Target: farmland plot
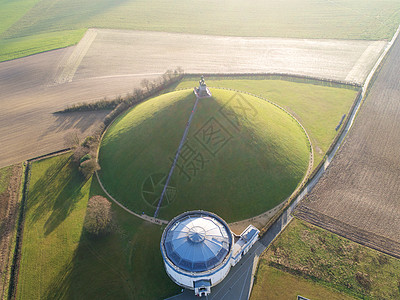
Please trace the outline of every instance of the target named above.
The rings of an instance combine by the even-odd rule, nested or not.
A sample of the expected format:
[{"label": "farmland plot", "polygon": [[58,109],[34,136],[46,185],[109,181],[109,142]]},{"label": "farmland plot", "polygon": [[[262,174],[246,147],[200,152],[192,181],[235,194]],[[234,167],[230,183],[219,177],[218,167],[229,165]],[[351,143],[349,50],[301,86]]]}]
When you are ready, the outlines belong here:
[{"label": "farmland plot", "polygon": [[[133,77],[151,73],[161,74],[167,70],[180,66],[188,73],[255,73],[276,72],[317,77],[351,82],[362,83],[386,44],[386,41],[323,40],[272,38],[261,38],[214,36],[152,32],[94,29],[90,29],[78,45],[76,52],[85,56],[73,60],[63,66],[71,71],[63,73],[65,78],[56,77],[59,82],[101,77]],[[72,66],[81,61],[79,68]],[[75,52],[71,56],[80,57]]]},{"label": "farmland plot", "polygon": [[299,217],[344,236],[397,257],[400,257],[400,203],[399,199],[400,189],[400,94],[400,40],[397,39],[386,61],[376,79],[369,94],[364,103],[352,129],[331,165],[320,181],[308,197],[300,206],[296,212]]}]

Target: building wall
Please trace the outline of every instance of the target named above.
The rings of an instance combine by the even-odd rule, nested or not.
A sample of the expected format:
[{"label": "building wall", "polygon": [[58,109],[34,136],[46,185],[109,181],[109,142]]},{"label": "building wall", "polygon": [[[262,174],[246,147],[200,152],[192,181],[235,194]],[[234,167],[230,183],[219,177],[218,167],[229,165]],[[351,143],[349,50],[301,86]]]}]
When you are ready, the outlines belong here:
[{"label": "building wall", "polygon": [[177,284],[190,289],[194,290],[194,282],[200,280],[204,279],[206,280],[211,279],[211,286],[215,285],[222,281],[228,274],[231,267],[230,259],[227,261],[225,261],[225,265],[223,265],[218,269],[212,273],[206,274],[202,274],[198,275],[194,273],[193,274],[185,273],[181,271],[177,271],[164,261],[165,266],[167,273]]}]

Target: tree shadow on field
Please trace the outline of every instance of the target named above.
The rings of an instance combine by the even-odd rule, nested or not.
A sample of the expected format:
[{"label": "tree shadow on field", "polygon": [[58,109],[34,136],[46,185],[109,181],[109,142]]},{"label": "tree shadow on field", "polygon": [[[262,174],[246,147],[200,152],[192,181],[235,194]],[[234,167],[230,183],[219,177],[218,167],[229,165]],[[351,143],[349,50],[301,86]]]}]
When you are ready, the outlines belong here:
[{"label": "tree shadow on field", "polygon": [[74,112],[59,114],[52,114],[55,118],[52,125],[45,130],[38,139],[40,139],[52,133],[59,133],[67,131],[72,129],[79,130],[80,133],[84,133],[97,122],[102,120],[111,110],[101,110],[103,111],[87,112]]},{"label": "tree shadow on field", "polygon": [[29,192],[28,202],[28,208],[35,209],[31,213],[32,218],[31,221],[33,223],[51,212],[44,225],[44,234],[48,235],[63,222],[74,208],[76,203],[80,200],[81,190],[85,183],[84,179],[80,174],[77,167],[72,161],[70,157],[59,157],[57,162],[52,163],[50,167],[46,171],[36,182]]},{"label": "tree shadow on field", "polygon": [[[126,258],[124,250],[121,246],[120,233],[118,230],[105,236],[95,238],[86,233],[82,227],[78,245],[73,254],[71,259],[60,269],[59,273],[53,276],[48,288],[42,296],[46,299],[136,299],[134,293],[135,289],[134,284],[129,272],[125,269]],[[94,188],[92,183],[90,189],[89,197],[93,196],[98,194],[98,189]],[[63,234],[69,237],[68,232],[63,232]],[[83,223],[84,218],[80,220]]]}]

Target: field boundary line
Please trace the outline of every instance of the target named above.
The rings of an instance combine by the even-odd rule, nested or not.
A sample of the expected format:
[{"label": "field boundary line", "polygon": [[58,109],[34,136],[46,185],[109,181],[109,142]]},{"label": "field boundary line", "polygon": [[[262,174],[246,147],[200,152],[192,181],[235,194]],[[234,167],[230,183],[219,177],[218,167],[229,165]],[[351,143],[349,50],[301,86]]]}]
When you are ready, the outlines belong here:
[{"label": "field boundary line", "polygon": [[68,57],[63,58],[58,66],[53,82],[55,84],[60,84],[68,82],[71,82],[78,68],[89,49],[95,39],[97,35],[97,29],[89,29],[73,51]]},{"label": "field boundary line", "polygon": [[[312,224],[334,233],[347,239],[349,239],[360,244],[379,251],[400,259],[400,243],[389,238],[370,232],[336,219],[306,206],[300,205],[295,214],[296,217]],[[381,247],[384,243],[385,248]]]},{"label": "field boundary line", "polygon": [[17,223],[17,229],[14,254],[12,261],[11,270],[8,293],[8,299],[16,299],[19,277],[20,265],[22,253],[23,235],[24,228],[25,222],[25,214],[26,204],[28,200],[28,195],[30,183],[31,170],[32,162],[34,162],[56,156],[61,154],[66,153],[72,149],[67,148],[59,150],[35,157],[27,160],[23,163],[25,168],[22,177],[21,182],[23,179],[22,186],[20,204],[19,213]]}]

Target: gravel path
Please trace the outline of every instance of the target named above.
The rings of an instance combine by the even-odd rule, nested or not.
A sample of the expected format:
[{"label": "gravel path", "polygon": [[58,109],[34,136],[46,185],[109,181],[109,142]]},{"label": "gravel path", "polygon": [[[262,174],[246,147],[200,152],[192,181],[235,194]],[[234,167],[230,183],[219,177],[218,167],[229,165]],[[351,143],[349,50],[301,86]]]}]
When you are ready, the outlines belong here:
[{"label": "gravel path", "polygon": [[168,174],[168,176],[158,203],[156,210],[154,214],[154,218],[158,217],[159,210],[166,192],[169,185],[170,180],[177,162],[182,148],[186,140],[190,127],[193,117],[196,111],[198,102],[200,98],[196,97],[196,99],[188,121],[186,125],[185,130],[177,150],[170,170]]}]

